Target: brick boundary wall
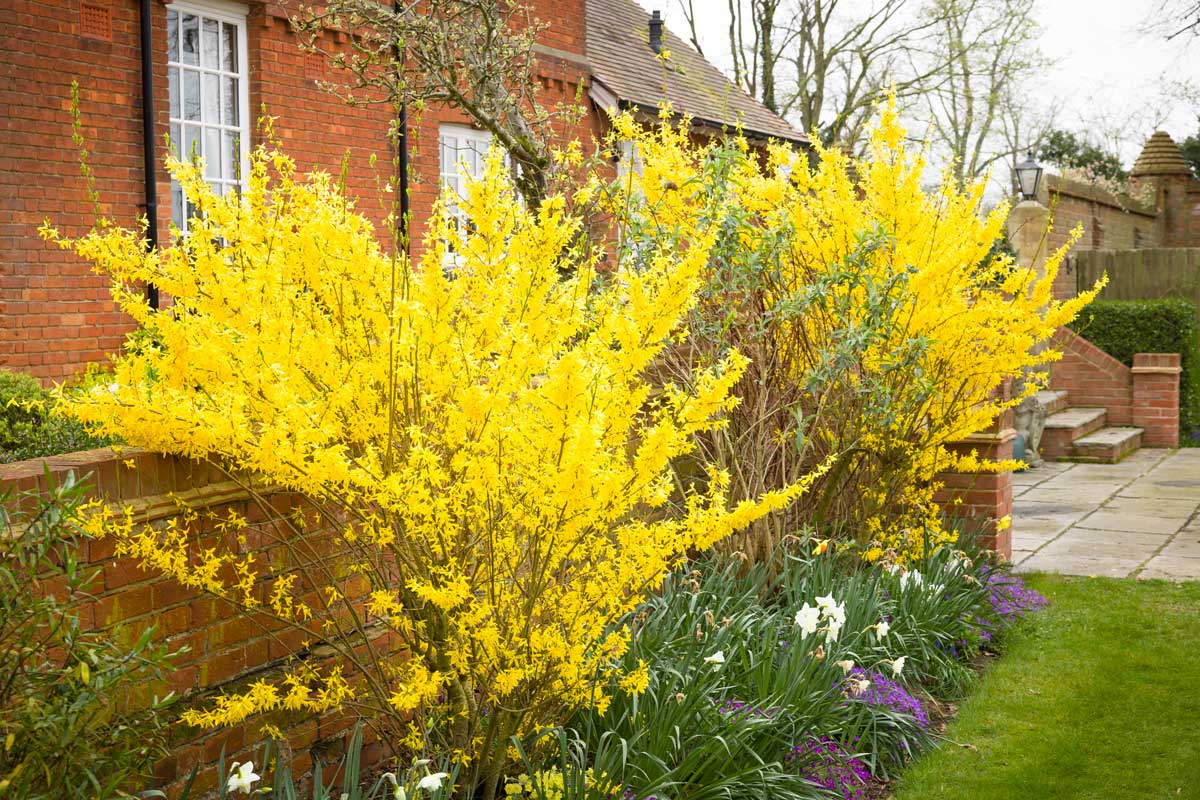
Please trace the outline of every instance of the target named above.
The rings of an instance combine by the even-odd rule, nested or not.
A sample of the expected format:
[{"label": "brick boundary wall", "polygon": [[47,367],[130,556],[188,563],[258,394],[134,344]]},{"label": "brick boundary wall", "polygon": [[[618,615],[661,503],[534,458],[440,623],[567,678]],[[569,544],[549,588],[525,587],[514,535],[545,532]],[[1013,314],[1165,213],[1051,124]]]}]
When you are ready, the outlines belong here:
[{"label": "brick boundary wall", "polygon": [[[1010,560],[1012,555],[1010,518],[1013,504],[1012,474],[1009,470],[995,473],[967,473],[947,472],[939,473],[934,479],[942,485],[935,495],[935,501],[942,506],[948,516],[979,536],[979,542],[983,547],[995,551],[1002,560]],[[986,430],[949,445],[949,449],[956,454],[965,455],[973,452],[982,460],[1001,461],[1013,458],[1013,446],[1017,433],[1013,427],[1014,411],[1007,408]],[[1011,385],[1007,379],[1001,389],[1002,397],[1010,397]]]},{"label": "brick boundary wall", "polygon": [[[91,589],[91,599],[76,606],[83,628],[112,630],[119,641],[152,625],[156,627],[155,641],[176,650],[186,645],[190,650],[177,659],[168,686],[183,697],[179,710],[225,691],[243,689],[251,680],[276,678],[294,656],[322,666],[332,651],[327,645],[303,645],[321,639],[262,615],[246,614],[225,601],[179,585],[174,580],[140,568],[134,558],[116,556],[111,539],[85,540],[79,550],[80,570],[100,570],[98,581]],[[47,493],[47,477],[56,486],[73,471],[79,480],[89,475],[87,495],[133,506],[136,520],[159,526],[179,512],[181,500],[199,513],[198,546],[254,551],[278,571],[287,571],[287,555],[277,542],[284,518],[295,511],[300,499],[291,493],[255,488],[267,507],[254,500],[251,492],[210,464],[128,448],[118,452],[105,448],[0,466],[0,491]],[[304,780],[318,759],[330,775],[343,752],[353,718],[340,712],[313,715],[279,712],[232,727],[206,731],[177,725],[171,736],[171,753],[155,767],[159,785],[173,798],[193,768],[200,767],[191,795],[194,800],[209,796],[221,779],[215,766],[223,750],[226,762],[259,760],[261,747],[268,737],[260,731],[264,721],[274,724],[286,735],[293,774]],[[241,531],[217,532],[208,516],[229,511],[242,515],[249,524]],[[379,763],[385,756],[381,742],[364,729],[364,763]],[[309,524],[304,532],[332,545],[334,538],[327,527]],[[314,609],[321,607],[311,593],[303,593]],[[269,580],[260,585],[265,594]]]},{"label": "brick boundary wall", "polygon": [[1144,429],[1143,442],[1146,446],[1175,448],[1179,446],[1179,388],[1182,369],[1180,354],[1143,354],[1134,354],[1132,373],[1132,394],[1133,424]]},{"label": "brick boundary wall", "polygon": [[1056,390],[1066,390],[1069,395],[1069,405],[1077,407],[1102,407],[1107,409],[1109,425],[1133,425],[1132,373],[1130,369],[1092,343],[1067,328],[1059,328],[1052,337],[1051,347],[1062,351],[1062,358],[1050,365],[1050,387]]},{"label": "brick boundary wall", "polygon": [[1144,428],[1143,442],[1144,446],[1176,448],[1179,443],[1179,387],[1182,357],[1178,354],[1135,354],[1132,368],[1126,366],[1084,338],[1066,328],[1059,328],[1052,340],[1052,346],[1063,351],[1062,360],[1050,364],[1050,388],[1068,391],[1070,405],[1078,407],[1102,407],[1106,409],[1108,425],[1130,425]]}]

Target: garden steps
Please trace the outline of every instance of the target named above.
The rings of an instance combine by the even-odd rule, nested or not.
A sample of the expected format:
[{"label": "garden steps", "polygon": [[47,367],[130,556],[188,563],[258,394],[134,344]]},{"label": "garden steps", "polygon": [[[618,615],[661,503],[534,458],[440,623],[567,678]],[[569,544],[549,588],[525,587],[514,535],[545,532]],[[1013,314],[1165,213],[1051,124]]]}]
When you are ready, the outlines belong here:
[{"label": "garden steps", "polygon": [[1142,428],[1126,426],[1119,427],[1106,427],[1074,442],[1070,460],[1092,463],[1116,463],[1126,456],[1140,448],[1144,432]]},{"label": "garden steps", "polygon": [[1142,428],[1125,425],[1109,426],[1107,409],[1100,407],[1072,407],[1069,403],[1069,393],[1065,391],[1042,390],[1036,394],[1038,402],[1046,408],[1047,415],[1040,448],[1042,457],[1053,460],[1095,463],[1116,463],[1141,447],[1144,432]]},{"label": "garden steps", "polygon": [[1079,407],[1069,407],[1064,410],[1047,416],[1041,442],[1041,453],[1045,458],[1056,459],[1073,455],[1072,450],[1075,441],[1081,439],[1106,426],[1107,422],[1107,410],[1103,408]]}]

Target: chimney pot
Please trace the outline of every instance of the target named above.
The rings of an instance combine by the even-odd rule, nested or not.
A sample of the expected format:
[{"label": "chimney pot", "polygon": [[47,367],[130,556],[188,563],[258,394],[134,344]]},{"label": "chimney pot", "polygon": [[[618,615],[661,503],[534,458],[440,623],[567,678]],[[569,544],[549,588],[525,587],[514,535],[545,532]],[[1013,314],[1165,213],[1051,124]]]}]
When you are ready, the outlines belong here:
[{"label": "chimney pot", "polygon": [[649,43],[652,49],[656,53],[661,53],[662,49],[663,29],[663,19],[659,10],[654,10],[649,20]]}]

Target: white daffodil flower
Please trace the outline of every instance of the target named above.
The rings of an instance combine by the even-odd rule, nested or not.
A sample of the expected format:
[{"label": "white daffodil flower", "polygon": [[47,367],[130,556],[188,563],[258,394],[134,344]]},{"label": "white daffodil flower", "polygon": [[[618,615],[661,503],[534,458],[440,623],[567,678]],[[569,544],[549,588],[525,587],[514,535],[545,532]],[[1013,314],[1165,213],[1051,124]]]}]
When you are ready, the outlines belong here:
[{"label": "white daffodil flower", "polygon": [[441,788],[443,780],[447,777],[447,773],[443,772],[438,772],[427,775],[419,781],[416,788],[418,790],[435,791]]},{"label": "white daffodil flower", "polygon": [[837,604],[829,608],[827,614],[830,619],[836,621],[839,627],[844,626],[846,619],[845,605],[841,604]]},{"label": "white daffodil flower", "polygon": [[719,669],[725,662],[725,657],[722,651],[718,651],[704,659],[705,662],[713,665],[714,671]]},{"label": "white daffodil flower", "polygon": [[834,663],[843,670],[843,673],[847,675],[854,669],[855,665],[854,661],[850,660],[843,660],[834,662]]},{"label": "white daffodil flower", "polygon": [[800,627],[803,634],[807,635],[811,635],[816,632],[820,619],[820,609],[811,607],[806,602],[800,610],[795,614],[795,623]]},{"label": "white daffodil flower", "polygon": [[842,626],[836,619],[830,619],[828,624],[827,635],[828,641],[833,642],[837,641]]},{"label": "white daffodil flower", "polygon": [[866,692],[870,687],[870,681],[866,679],[860,679],[856,681],[852,687],[852,692],[855,696],[859,696]]},{"label": "white daffodil flower", "polygon": [[407,795],[404,787],[400,785],[395,774],[395,773],[388,772],[383,776],[393,784],[393,800],[407,800]]},{"label": "white daffodil flower", "polygon": [[901,674],[906,660],[906,656],[900,656],[892,662],[892,670],[895,676],[899,677]]},{"label": "white daffodil flower", "polygon": [[823,597],[819,596],[816,599],[818,607],[823,613],[828,614],[831,608],[837,606],[837,602],[833,595],[831,594]]},{"label": "white daffodil flower", "polygon": [[885,619],[875,626],[876,633],[879,639],[886,637],[891,628],[889,624]]},{"label": "white daffodil flower", "polygon": [[243,764],[233,762],[227,784],[227,793],[240,792],[249,795],[253,790],[253,783],[257,782],[261,777],[253,772],[253,762],[247,762]]}]

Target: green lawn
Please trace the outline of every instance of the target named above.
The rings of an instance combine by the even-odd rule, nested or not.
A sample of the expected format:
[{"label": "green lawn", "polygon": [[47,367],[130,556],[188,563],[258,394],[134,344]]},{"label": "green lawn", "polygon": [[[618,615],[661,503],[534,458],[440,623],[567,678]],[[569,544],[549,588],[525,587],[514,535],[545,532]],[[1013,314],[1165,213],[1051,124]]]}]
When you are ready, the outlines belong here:
[{"label": "green lawn", "polygon": [[949,739],[901,773],[895,800],[1000,800],[1200,798],[1200,585],[1033,575],[1028,582],[1048,597],[1052,605],[1010,635],[1005,656],[991,665],[946,732]]}]

